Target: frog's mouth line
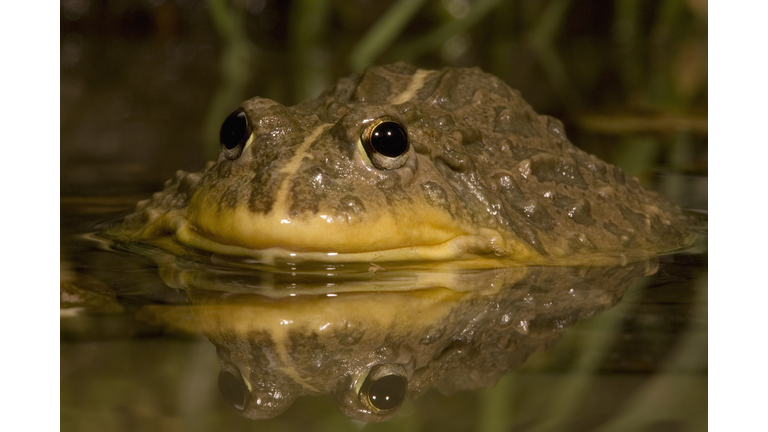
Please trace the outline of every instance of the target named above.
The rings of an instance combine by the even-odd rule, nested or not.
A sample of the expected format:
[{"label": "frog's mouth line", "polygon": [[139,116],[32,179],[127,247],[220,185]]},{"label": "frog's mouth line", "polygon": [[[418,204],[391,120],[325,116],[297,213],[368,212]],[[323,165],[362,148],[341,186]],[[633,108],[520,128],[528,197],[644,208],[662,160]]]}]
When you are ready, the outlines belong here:
[{"label": "frog's mouth line", "polygon": [[[621,265],[658,256],[655,252],[641,250],[631,251],[595,253],[584,256],[579,255],[563,256],[543,256],[522,244],[512,241],[502,241],[496,231],[486,230],[470,235],[461,235],[439,244],[419,246],[413,246],[365,252],[294,251],[281,247],[274,247],[263,249],[250,249],[246,247],[224,244],[208,238],[195,231],[186,220],[177,220],[174,238],[175,246],[187,250],[192,249],[220,255],[240,258],[236,261],[246,266],[257,265],[274,266],[280,264],[317,263],[325,264],[330,263],[452,263],[452,267],[469,269],[512,267],[538,265],[551,266],[592,265]],[[164,244],[164,248],[173,250],[172,245]]]},{"label": "frog's mouth line", "polygon": [[259,264],[274,265],[280,262],[359,263],[417,261],[428,262],[466,260],[474,260],[481,257],[494,254],[491,242],[485,235],[462,235],[437,245],[414,246],[367,252],[346,252],[295,251],[280,247],[273,247],[265,249],[254,249],[221,243],[206,237],[192,229],[189,224],[183,224],[177,228],[175,234],[176,240],[183,245],[197,249],[222,255],[253,258]]}]

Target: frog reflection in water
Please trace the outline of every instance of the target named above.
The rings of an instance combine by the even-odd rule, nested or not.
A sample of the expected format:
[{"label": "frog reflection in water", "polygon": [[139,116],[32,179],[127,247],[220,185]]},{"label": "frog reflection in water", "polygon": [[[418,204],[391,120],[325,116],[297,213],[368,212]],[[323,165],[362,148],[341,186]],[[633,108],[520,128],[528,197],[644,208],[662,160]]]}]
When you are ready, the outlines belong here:
[{"label": "frog reflection in water", "polygon": [[682,247],[689,238],[688,221],[680,209],[656,193],[643,189],[635,178],[571,145],[560,121],[536,114],[517,92],[498,79],[477,69],[423,70],[401,63],[370,68],[361,74],[345,78],[316,99],[290,107],[259,97],[246,101],[222,123],[220,157],[197,173],[178,172],[161,193],[139,203],[136,212],[108,234],[118,240],[153,244],[179,255],[191,254],[245,257],[243,261],[267,264],[311,262],[338,262],[452,261],[475,267],[495,267],[513,265],[567,265],[632,261]]},{"label": "frog reflection in water", "polygon": [[[387,271],[387,277],[361,275],[355,280],[347,279],[342,292],[320,280],[296,288],[289,273],[234,271],[226,274],[205,271],[198,266],[166,266],[162,274],[168,284],[187,291],[192,315],[206,337],[215,345],[220,362],[219,389],[225,400],[240,413],[254,419],[274,417],[287,409],[298,396],[326,394],[344,415],[362,421],[384,421],[396,414],[404,400],[416,398],[433,387],[445,394],[495,385],[502,376],[523,363],[530,354],[550,348],[578,319],[593,317],[618,302],[627,288],[639,278],[656,271],[655,259],[611,267],[515,267],[467,272]],[[171,326],[179,319],[166,306],[152,308],[153,320]]]},{"label": "frog reflection in water", "polygon": [[[373,68],[343,79],[316,99],[290,107],[259,97],[246,101],[224,121],[221,131],[221,155],[198,173],[180,172],[150,199],[139,203],[136,212],[105,234],[121,243],[154,245],[179,256],[244,266],[363,265],[388,272],[399,263],[452,263],[454,269],[492,269],[511,272],[515,266],[597,266],[621,264],[631,275],[634,264],[684,246],[690,239],[689,221],[680,209],[656,193],[644,190],[636,179],[571,145],[558,120],[536,114],[520,95],[497,78],[476,69],[423,70],[401,63]],[[219,383],[228,402],[254,419],[272,416],[284,410],[299,393],[329,392],[342,413],[368,421],[390,418],[405,397],[416,396],[433,384],[447,392],[478,384],[492,385],[504,371],[521,363],[529,353],[551,344],[551,339],[483,336],[481,331],[450,331],[480,326],[502,328],[500,318],[526,308],[519,306],[489,312],[488,304],[510,302],[501,297],[488,303],[479,293],[490,285],[456,291],[439,284],[416,291],[381,293],[364,301],[327,303],[287,297],[271,302],[195,309],[206,334],[217,346],[223,368]],[[181,279],[168,284],[186,289],[195,303],[218,292],[202,289]],[[566,319],[591,313],[585,302],[578,307],[563,299]],[[632,278],[609,279],[620,292]],[[525,296],[510,288],[496,292],[501,296]],[[546,290],[532,281],[525,287]],[[364,290],[381,290],[375,283]],[[461,339],[471,333],[477,340]],[[334,331],[322,332],[327,323]]]}]

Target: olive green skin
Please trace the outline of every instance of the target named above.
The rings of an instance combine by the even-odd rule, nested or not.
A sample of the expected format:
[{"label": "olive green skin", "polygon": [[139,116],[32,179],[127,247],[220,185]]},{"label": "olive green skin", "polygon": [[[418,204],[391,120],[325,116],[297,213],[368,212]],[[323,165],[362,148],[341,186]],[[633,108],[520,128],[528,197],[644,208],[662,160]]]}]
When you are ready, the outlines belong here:
[{"label": "olive green skin", "polygon": [[[108,234],[119,239],[153,244],[179,254],[198,253],[246,257],[264,264],[310,261],[334,262],[453,261],[476,267],[494,267],[514,265],[567,265],[626,262],[681,248],[691,239],[688,219],[681,210],[659,194],[643,189],[635,177],[576,148],[567,139],[560,121],[535,113],[519,94],[499,79],[476,68],[428,71],[402,63],[372,68],[343,79],[319,97],[290,107],[258,97],[242,103],[248,134],[238,150],[224,149],[219,158],[197,173],[178,172],[162,191],[139,203],[135,213]],[[365,139],[372,124],[383,120],[399,123],[409,138],[405,153],[389,165],[375,162],[390,159],[372,152]]]}]

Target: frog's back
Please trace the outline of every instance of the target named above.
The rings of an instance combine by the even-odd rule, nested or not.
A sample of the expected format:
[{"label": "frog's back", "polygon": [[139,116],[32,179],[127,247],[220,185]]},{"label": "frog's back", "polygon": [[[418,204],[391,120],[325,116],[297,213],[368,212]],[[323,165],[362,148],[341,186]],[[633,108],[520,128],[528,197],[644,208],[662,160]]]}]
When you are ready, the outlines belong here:
[{"label": "frog's back", "polygon": [[431,148],[421,150],[429,154],[451,190],[447,191],[435,184],[424,183],[422,188],[429,199],[476,223],[504,230],[523,241],[543,256],[564,257],[579,254],[641,251],[662,252],[680,248],[690,241],[692,220],[667,198],[655,192],[644,189],[636,178],[625,174],[623,170],[577,148],[566,137],[562,123],[555,118],[537,114],[524,100],[517,90],[512,89],[499,79],[476,68],[424,71],[407,64],[398,64],[368,69],[365,73],[344,79],[320,97],[301,106],[316,110],[323,107],[364,102],[375,104],[409,101],[419,107],[419,123],[426,123],[443,136]]}]

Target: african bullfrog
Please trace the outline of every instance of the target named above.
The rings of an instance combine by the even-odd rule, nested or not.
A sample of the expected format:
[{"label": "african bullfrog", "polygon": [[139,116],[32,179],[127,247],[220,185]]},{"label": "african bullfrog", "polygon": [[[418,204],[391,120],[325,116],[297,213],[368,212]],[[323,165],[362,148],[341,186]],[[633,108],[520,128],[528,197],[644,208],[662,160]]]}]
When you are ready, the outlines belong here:
[{"label": "african bullfrog", "polygon": [[561,121],[537,113],[505,82],[476,68],[425,70],[403,63],[371,68],[343,79],[316,98],[291,107],[258,96],[246,101],[223,122],[220,133],[221,155],[198,173],[180,172],[149,200],[140,201],[137,210],[107,234],[122,241],[153,244],[179,255],[194,254],[248,258],[240,261],[267,264],[311,262],[349,263],[412,262],[463,262],[478,268],[517,265],[562,265],[633,261],[678,248],[689,240],[688,219],[680,209],[657,193],[643,189],[637,179],[573,146],[567,139]]}]

